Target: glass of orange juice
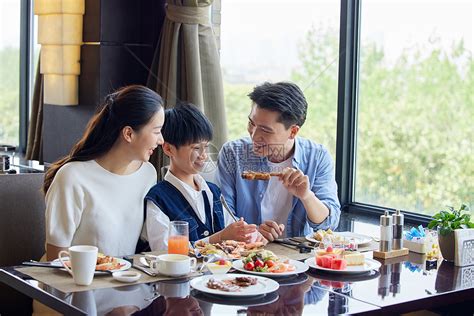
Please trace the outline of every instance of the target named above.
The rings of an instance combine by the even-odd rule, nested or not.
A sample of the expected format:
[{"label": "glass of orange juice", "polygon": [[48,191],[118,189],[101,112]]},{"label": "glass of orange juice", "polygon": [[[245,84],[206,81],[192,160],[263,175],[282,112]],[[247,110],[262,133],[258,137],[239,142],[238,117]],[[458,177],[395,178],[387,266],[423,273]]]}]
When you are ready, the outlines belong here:
[{"label": "glass of orange juice", "polygon": [[181,221],[171,221],[169,227],[168,250],[168,254],[177,254],[188,255],[189,249],[189,226],[187,222]]}]

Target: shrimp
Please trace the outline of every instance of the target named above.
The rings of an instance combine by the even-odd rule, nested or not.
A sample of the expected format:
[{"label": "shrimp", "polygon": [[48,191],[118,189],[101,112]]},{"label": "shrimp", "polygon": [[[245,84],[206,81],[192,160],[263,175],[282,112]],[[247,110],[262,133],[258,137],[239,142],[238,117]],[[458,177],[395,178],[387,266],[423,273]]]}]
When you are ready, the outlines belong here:
[{"label": "shrimp", "polygon": [[276,273],[281,273],[293,271],[297,268],[293,265],[292,265],[285,263],[278,263],[274,266],[268,269],[269,272]]}]

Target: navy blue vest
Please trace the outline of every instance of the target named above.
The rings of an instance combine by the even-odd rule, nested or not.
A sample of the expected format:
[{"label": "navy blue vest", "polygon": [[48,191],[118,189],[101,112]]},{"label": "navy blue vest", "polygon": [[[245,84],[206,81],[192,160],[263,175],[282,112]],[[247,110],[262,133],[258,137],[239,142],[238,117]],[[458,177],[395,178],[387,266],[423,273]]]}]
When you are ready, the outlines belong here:
[{"label": "navy blue vest", "polygon": [[[204,224],[195,213],[191,206],[179,190],[167,181],[160,181],[148,192],[144,200],[149,200],[156,204],[160,209],[165,214],[169,217],[170,221],[185,221],[189,223],[189,240],[193,242],[211,235],[223,229],[224,227],[224,217],[222,207],[220,200],[220,190],[215,184],[208,182],[207,183],[213,195],[213,215],[214,221],[213,226],[208,220]],[[205,199],[205,205],[208,204],[207,199]]]}]

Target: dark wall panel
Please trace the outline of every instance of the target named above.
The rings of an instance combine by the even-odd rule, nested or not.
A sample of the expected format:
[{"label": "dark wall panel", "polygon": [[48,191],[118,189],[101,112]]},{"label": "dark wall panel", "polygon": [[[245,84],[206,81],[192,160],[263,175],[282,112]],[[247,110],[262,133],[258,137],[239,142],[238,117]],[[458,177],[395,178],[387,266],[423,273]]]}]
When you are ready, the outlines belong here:
[{"label": "dark wall panel", "polygon": [[159,34],[164,17],[164,1],[150,0],[86,0],[86,10],[84,18],[84,25],[83,38],[84,42],[99,42],[103,43],[108,42],[154,44]]},{"label": "dark wall panel", "polygon": [[83,40],[86,44],[81,47],[81,74],[79,78],[79,106],[65,106],[45,105],[44,110],[43,133],[43,156],[45,162],[52,162],[66,155],[83,134],[86,125],[98,105],[108,93],[120,87],[131,84],[146,84],[147,79],[155,48],[164,18],[164,0],[86,0],[86,12],[84,18]]},{"label": "dark wall panel", "polygon": [[43,157],[45,162],[52,162],[68,154],[75,143],[79,140],[82,135],[86,125],[95,110],[95,106],[80,105],[76,106],[58,106],[45,104],[43,111]]}]

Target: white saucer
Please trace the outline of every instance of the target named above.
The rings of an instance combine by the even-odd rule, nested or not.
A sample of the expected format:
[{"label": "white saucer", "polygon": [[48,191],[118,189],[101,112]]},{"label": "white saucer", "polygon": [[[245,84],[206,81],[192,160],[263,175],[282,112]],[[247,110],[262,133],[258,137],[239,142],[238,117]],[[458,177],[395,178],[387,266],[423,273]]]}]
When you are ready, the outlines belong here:
[{"label": "white saucer", "polygon": [[126,283],[132,283],[137,281],[141,278],[141,274],[137,272],[133,271],[117,271],[112,273],[112,275],[115,280]]}]

